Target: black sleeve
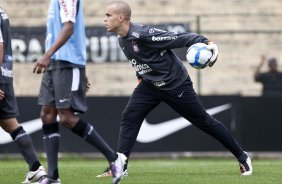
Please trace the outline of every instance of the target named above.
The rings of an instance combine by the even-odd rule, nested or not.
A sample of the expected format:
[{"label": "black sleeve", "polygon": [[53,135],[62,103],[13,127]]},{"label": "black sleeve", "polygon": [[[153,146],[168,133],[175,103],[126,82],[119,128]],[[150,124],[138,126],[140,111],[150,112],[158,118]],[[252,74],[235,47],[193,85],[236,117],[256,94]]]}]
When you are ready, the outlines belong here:
[{"label": "black sleeve", "polygon": [[208,39],[205,37],[201,35],[195,34],[197,33],[178,33],[170,32],[150,27],[145,27],[147,28],[144,28],[140,37],[144,44],[149,46],[150,48],[163,49],[172,49],[176,48],[189,47],[194,44],[197,43],[208,43]]}]

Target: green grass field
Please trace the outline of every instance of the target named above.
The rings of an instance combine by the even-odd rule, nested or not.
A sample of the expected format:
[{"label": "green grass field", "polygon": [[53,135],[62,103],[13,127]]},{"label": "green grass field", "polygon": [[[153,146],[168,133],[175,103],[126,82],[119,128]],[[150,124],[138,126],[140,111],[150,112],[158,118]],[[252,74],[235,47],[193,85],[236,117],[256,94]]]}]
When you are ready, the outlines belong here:
[{"label": "green grass field", "polygon": [[[185,158],[181,159],[138,159],[130,161],[128,177],[124,177],[121,183],[128,184],[200,184],[282,184],[282,160],[266,159],[254,159],[253,162],[254,172],[252,176],[246,177],[240,177],[239,172],[238,163],[232,159],[206,158],[208,159],[200,158]],[[105,169],[107,164],[105,160],[95,159],[79,159],[62,159],[59,161],[60,177],[63,184],[109,184],[112,180],[109,178],[96,178],[95,176]],[[23,180],[27,167],[23,162],[23,160],[18,160],[14,161],[10,160],[0,160],[0,184],[19,184]],[[46,161],[42,161],[43,165],[46,166]]]}]

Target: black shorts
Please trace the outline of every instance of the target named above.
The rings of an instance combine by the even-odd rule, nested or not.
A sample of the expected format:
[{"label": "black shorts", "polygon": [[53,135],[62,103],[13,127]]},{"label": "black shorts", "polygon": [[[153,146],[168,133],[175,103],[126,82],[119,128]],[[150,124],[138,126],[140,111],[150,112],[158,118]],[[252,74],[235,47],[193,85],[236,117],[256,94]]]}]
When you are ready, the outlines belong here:
[{"label": "black shorts", "polygon": [[0,101],[0,118],[1,120],[6,119],[15,118],[19,115],[17,103],[14,93],[13,85],[11,84],[4,84],[0,83],[0,88],[5,94],[4,98]]},{"label": "black shorts", "polygon": [[62,68],[58,69],[50,70],[44,72],[43,77],[41,83],[40,91],[38,99],[38,105],[49,105],[54,106],[58,109],[71,109],[75,112],[83,113],[87,110],[86,99],[86,90],[87,92],[86,83],[86,79],[85,68]]}]

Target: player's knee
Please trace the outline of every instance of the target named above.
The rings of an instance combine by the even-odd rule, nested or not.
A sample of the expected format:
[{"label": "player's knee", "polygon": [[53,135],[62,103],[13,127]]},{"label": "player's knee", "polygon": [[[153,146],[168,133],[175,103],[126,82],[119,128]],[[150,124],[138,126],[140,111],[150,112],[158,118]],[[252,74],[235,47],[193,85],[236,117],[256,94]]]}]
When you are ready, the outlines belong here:
[{"label": "player's knee", "polygon": [[60,122],[62,126],[65,126],[63,127],[70,129],[68,128],[72,128],[72,127],[71,124],[72,126],[71,122],[69,122],[68,118],[64,117],[66,116],[60,116]]},{"label": "player's knee", "polygon": [[73,128],[78,120],[77,118],[73,116],[69,116],[65,114],[61,114],[60,112],[59,116],[61,125],[65,127],[66,128],[70,129]]},{"label": "player's knee", "polygon": [[43,107],[41,110],[40,117],[43,123],[44,124],[48,124],[52,123],[56,121],[56,117],[57,115],[56,111],[52,110],[51,108]]},{"label": "player's knee", "polygon": [[4,130],[9,133],[11,133],[12,132],[20,126],[16,118],[9,118],[11,119],[7,119],[0,121],[1,122],[0,125],[2,128]]}]

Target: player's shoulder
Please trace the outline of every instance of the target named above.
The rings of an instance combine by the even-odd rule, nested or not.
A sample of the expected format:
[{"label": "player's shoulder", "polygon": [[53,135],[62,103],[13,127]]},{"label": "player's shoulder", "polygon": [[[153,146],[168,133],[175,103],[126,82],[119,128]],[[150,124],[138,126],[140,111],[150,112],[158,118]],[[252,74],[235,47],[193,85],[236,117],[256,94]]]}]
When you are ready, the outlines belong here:
[{"label": "player's shoulder", "polygon": [[139,24],[133,24],[132,22],[130,30],[130,34],[129,36],[134,38],[138,38],[137,39],[147,34],[146,33],[147,26],[146,26]]},{"label": "player's shoulder", "polygon": [[150,36],[155,33],[159,32],[163,33],[167,32],[167,31],[160,29],[154,27],[149,25],[136,24],[132,24],[131,27],[131,36],[138,38],[140,38]]},{"label": "player's shoulder", "polygon": [[150,27],[151,26],[140,24],[133,24],[132,22],[131,27],[132,25],[132,30],[136,31],[137,32],[141,32],[139,33],[145,32],[143,33],[147,32],[147,31]]}]

